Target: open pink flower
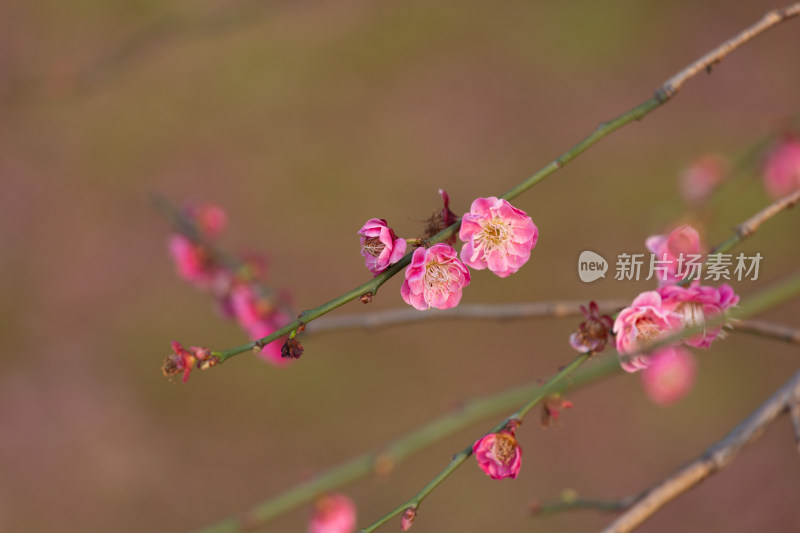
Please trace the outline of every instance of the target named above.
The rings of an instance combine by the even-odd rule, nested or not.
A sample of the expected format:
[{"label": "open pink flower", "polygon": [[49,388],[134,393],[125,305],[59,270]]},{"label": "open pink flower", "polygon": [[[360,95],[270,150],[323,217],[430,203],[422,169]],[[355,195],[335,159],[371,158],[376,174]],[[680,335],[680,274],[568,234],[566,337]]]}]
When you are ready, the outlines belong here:
[{"label": "open pink flower", "polygon": [[[704,327],[707,321],[724,313],[739,302],[739,298],[728,284],[723,284],[718,288],[700,285],[698,281],[687,287],[677,285],[662,287],[657,291],[661,297],[663,307],[669,309],[679,316],[683,326],[689,328]],[[698,335],[685,339],[684,342],[688,345],[701,348],[708,348],[715,339],[723,334],[724,323],[707,329]]]},{"label": "open pink flower", "polygon": [[703,204],[724,179],[728,168],[726,160],[718,154],[706,154],[693,161],[689,167],[684,170],[680,177],[679,184],[682,196],[689,204]]},{"label": "open pink flower", "polygon": [[642,383],[648,397],[654,402],[660,405],[670,405],[684,398],[690,391],[694,384],[697,370],[697,364],[694,356],[686,349],[679,347],[669,347],[653,353],[650,359],[650,365],[642,373]]},{"label": "open pink flower", "polygon": [[401,295],[404,301],[419,310],[425,310],[431,307],[442,309],[452,308],[459,304],[462,294],[462,289],[470,283],[470,275],[468,270],[458,258],[456,252],[451,246],[441,243],[428,248],[418,248],[414,251],[410,265],[405,270],[405,280],[401,288]]},{"label": "open pink flower", "polygon": [[767,158],[764,170],[764,180],[766,189],[769,195],[775,198],[780,198],[800,188],[800,140],[793,138],[787,138],[773,149]]},{"label": "open pink flower", "polygon": [[467,265],[477,270],[488,269],[500,277],[506,277],[516,272],[529,260],[531,249],[535,246],[538,239],[538,229],[529,216],[525,212],[514,207],[505,200],[494,197],[474,199],[469,212],[462,217],[462,223],[458,237],[465,243],[460,254],[461,260]]},{"label": "open pink flower", "polygon": [[318,498],[315,503],[308,529],[308,533],[354,533],[356,526],[356,506],[350,498],[340,493],[329,493]]},{"label": "open pink flower", "polygon": [[655,256],[656,260],[664,262],[659,265],[664,267],[664,271],[656,271],[654,275],[658,278],[659,286],[675,283],[685,277],[687,273],[687,261],[691,258],[687,256],[700,254],[700,240],[698,232],[692,227],[688,225],[682,225],[674,230],[668,235],[655,235],[646,239],[646,246]]},{"label": "open pink flower", "polygon": [[489,433],[474,443],[473,452],[480,468],[493,479],[516,478],[521,466],[521,450],[515,438],[513,431],[503,430],[496,433]]},{"label": "open pink flower", "polygon": [[681,317],[674,312],[671,307],[664,306],[661,296],[656,290],[642,293],[635,298],[631,305],[620,312],[614,324],[614,331],[622,368],[628,372],[635,372],[645,368],[649,365],[650,357],[646,354],[635,355],[637,351],[656,341],[682,325]]},{"label": "open pink flower", "polygon": [[388,227],[385,220],[373,218],[366,222],[359,231],[362,255],[365,259],[367,269],[375,275],[381,273],[390,265],[400,260],[405,253],[407,245],[405,240],[397,237],[392,229]]}]

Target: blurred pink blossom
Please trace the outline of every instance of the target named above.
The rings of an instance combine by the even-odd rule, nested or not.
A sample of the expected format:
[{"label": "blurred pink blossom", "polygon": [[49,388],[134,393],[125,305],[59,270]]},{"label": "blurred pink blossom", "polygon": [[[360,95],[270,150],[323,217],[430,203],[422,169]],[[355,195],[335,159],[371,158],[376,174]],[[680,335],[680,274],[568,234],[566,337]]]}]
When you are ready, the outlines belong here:
[{"label": "blurred pink blossom", "polygon": [[654,402],[660,405],[670,405],[684,398],[690,391],[694,385],[697,368],[695,357],[686,349],[679,347],[669,347],[653,353],[650,357],[650,364],[642,373],[642,383],[647,396]]},{"label": "blurred pink blossom", "polygon": [[529,260],[531,249],[535,246],[538,239],[538,229],[529,216],[523,211],[514,207],[505,200],[494,197],[474,199],[469,212],[463,215],[459,238],[465,243],[461,250],[460,257],[465,264],[477,270],[482,270],[487,268],[499,277],[506,277],[516,272]]},{"label": "blurred pink blossom", "polygon": [[473,452],[480,468],[493,479],[516,478],[520,470],[521,464],[521,450],[515,438],[513,431],[503,430],[496,433],[489,433],[474,443]]},{"label": "blurred pink blossom", "polygon": [[456,252],[451,246],[440,243],[427,249],[420,247],[414,251],[410,265],[405,269],[405,279],[401,288],[401,296],[405,302],[420,310],[425,310],[431,307],[442,309],[455,307],[460,302],[462,295],[462,289],[470,283],[470,275],[468,270],[458,258]]},{"label": "blurred pink blossom", "polygon": [[656,235],[646,238],[646,246],[655,256],[656,260],[661,261],[665,271],[656,271],[654,275],[658,278],[659,286],[671,284],[683,279],[687,275],[686,261],[689,255],[699,255],[701,248],[699,234],[694,228],[688,225],[682,225],[674,230],[668,235]]},{"label": "blurred pink blossom", "polygon": [[356,528],[356,506],[350,498],[340,493],[330,493],[322,496],[316,500],[309,524],[308,533],[353,533]]},{"label": "blurred pink blossom", "polygon": [[788,137],[772,149],[766,160],[764,171],[764,182],[768,194],[774,198],[780,198],[800,188],[800,140]]},{"label": "blurred pink blossom", "polygon": [[631,305],[620,312],[614,324],[614,332],[616,336],[616,343],[620,358],[620,363],[623,369],[628,372],[634,372],[648,367],[650,357],[646,354],[633,355],[639,350],[651,343],[668,334],[672,330],[682,325],[681,317],[670,308],[664,305],[660,294],[655,290],[642,293],[635,298]]},{"label": "blurred pink blossom", "polygon": [[204,248],[194,243],[188,238],[180,234],[175,234],[170,236],[168,244],[170,254],[176,267],[176,271],[181,278],[194,285],[203,288],[208,284],[212,277],[213,273],[208,255]]},{"label": "blurred pink blossom", "polygon": [[366,222],[359,231],[361,247],[361,254],[365,259],[367,269],[375,275],[381,273],[391,264],[395,263],[401,259],[405,253],[407,245],[405,240],[397,237],[392,229],[388,227],[385,220],[373,218]]},{"label": "blurred pink blossom", "polygon": [[191,204],[184,209],[185,215],[193,221],[202,235],[212,239],[219,237],[224,230],[227,224],[227,214],[220,206],[209,203],[203,203],[201,204]]},{"label": "blurred pink blossom", "polygon": [[728,169],[727,161],[721,156],[717,154],[706,154],[694,160],[689,167],[684,170],[679,179],[679,185],[682,196],[688,203],[697,205],[704,203],[724,179]]}]

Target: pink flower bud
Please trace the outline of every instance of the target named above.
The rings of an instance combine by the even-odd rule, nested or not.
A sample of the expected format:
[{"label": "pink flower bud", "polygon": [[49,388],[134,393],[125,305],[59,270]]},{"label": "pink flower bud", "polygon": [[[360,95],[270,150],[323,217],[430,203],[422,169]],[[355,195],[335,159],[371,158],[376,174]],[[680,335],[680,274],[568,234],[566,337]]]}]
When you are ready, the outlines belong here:
[{"label": "pink flower bud", "polygon": [[670,347],[654,353],[650,358],[650,365],[642,373],[642,383],[648,397],[657,404],[666,406],[674,403],[682,399],[689,393],[694,384],[697,367],[694,356],[685,349],[678,347]]},{"label": "pink flower bud", "polygon": [[401,531],[408,531],[413,525],[415,519],[417,515],[417,512],[415,508],[409,506],[404,512],[401,518]]},{"label": "pink flower bud", "polygon": [[431,307],[442,309],[452,308],[459,304],[462,294],[462,289],[470,283],[470,275],[468,270],[458,258],[456,252],[451,246],[441,243],[435,245],[428,249],[418,247],[414,252],[410,265],[405,269],[405,280],[401,287],[401,296],[405,302],[420,310],[425,310]]},{"label": "pink flower bud", "polygon": [[506,277],[516,272],[529,260],[531,251],[538,239],[538,229],[529,216],[525,212],[514,207],[509,202],[494,197],[474,199],[469,212],[463,216],[459,236],[464,243],[460,255],[462,261],[468,266],[477,270],[482,270],[487,268],[499,277]]},{"label": "pink flower bud", "polygon": [[491,433],[478,440],[473,446],[473,452],[480,468],[490,477],[497,480],[509,477],[515,479],[519,472],[521,465],[521,450],[515,438],[513,431],[503,430],[496,433]]},{"label": "pink flower bud", "polygon": [[392,229],[388,227],[385,220],[373,218],[366,222],[359,231],[362,255],[365,259],[367,269],[375,275],[381,273],[390,265],[400,260],[405,253],[407,245],[405,240],[397,237]]},{"label": "pink flower bud", "polygon": [[354,533],[356,526],[356,507],[352,500],[348,497],[339,493],[329,493],[318,498],[315,503],[308,529],[308,533]]}]

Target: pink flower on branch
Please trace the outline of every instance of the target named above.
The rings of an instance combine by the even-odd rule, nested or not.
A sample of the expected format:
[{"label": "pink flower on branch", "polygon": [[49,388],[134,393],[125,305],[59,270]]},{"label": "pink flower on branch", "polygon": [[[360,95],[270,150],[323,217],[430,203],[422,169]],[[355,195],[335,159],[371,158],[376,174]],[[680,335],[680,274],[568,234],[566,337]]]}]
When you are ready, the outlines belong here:
[{"label": "pink flower on branch", "polygon": [[410,265],[405,269],[405,279],[401,288],[401,295],[404,301],[415,308],[421,310],[426,310],[432,307],[442,309],[454,308],[459,303],[462,296],[462,289],[470,283],[470,275],[468,270],[458,258],[456,252],[451,246],[441,243],[428,248],[418,248],[414,251]]},{"label": "pink flower on branch", "polygon": [[308,529],[308,533],[354,533],[356,526],[356,506],[350,498],[340,493],[329,493],[318,498],[315,503]]},{"label": "pink flower on branch", "polygon": [[739,298],[728,284],[724,284],[717,288],[700,285],[698,281],[688,287],[684,287],[676,285],[663,287],[657,291],[661,297],[663,306],[672,311],[680,317],[683,327],[690,328],[702,327],[704,332],[683,340],[688,345],[700,348],[708,348],[717,337],[722,337],[724,324],[706,328],[706,322],[724,313],[739,302]]},{"label": "pink flower on branch", "polygon": [[681,327],[682,323],[680,316],[669,307],[665,306],[660,295],[656,290],[642,293],[634,299],[631,305],[620,312],[614,324],[614,331],[622,368],[628,372],[634,372],[646,368],[649,364],[649,356],[645,354],[633,355],[641,349],[667,335],[675,328]]},{"label": "pink flower on branch", "polygon": [[668,347],[652,354],[650,358],[650,365],[642,373],[642,383],[648,397],[657,404],[666,406],[675,403],[685,397],[690,391],[694,384],[697,370],[697,364],[694,356],[686,349],[679,347]]},{"label": "pink flower on branch", "polygon": [[585,306],[581,305],[580,309],[586,320],[580,324],[578,330],[570,335],[570,345],[576,350],[581,353],[586,353],[595,354],[603,351],[610,336],[613,325],[613,319],[608,315],[600,315],[599,308],[595,301],[591,301],[588,310]]},{"label": "pink flower on branch", "polygon": [[663,270],[655,274],[658,279],[659,286],[671,284],[681,280],[688,274],[687,262],[692,255],[696,256],[700,254],[700,240],[698,232],[692,227],[688,225],[682,225],[674,230],[668,235],[655,235],[646,239],[646,246],[659,262]]},{"label": "pink flower on branch", "polygon": [[404,256],[407,245],[405,240],[397,237],[392,229],[388,227],[385,220],[373,218],[366,222],[359,231],[361,247],[361,254],[365,259],[367,269],[375,275],[380,274],[390,265],[397,262]]},{"label": "pink flower on branch", "polygon": [[514,207],[505,200],[494,197],[474,199],[469,212],[463,216],[459,236],[464,243],[460,255],[462,261],[467,265],[477,270],[482,270],[487,268],[499,277],[506,277],[518,271],[529,260],[531,251],[538,239],[538,229],[529,216],[523,211]]},{"label": "pink flower on branch", "polygon": [[193,368],[205,369],[220,363],[216,356],[211,356],[210,350],[204,347],[199,347],[193,346],[188,349],[184,348],[178,341],[172,341],[172,345],[173,353],[167,356],[162,366],[162,371],[165,376],[171,379],[182,373],[182,382],[186,383]]},{"label": "pink flower on branch", "polygon": [[519,472],[521,465],[521,450],[515,438],[513,428],[495,433],[489,433],[474,443],[473,452],[480,468],[493,479],[500,480],[508,477],[515,479]]}]

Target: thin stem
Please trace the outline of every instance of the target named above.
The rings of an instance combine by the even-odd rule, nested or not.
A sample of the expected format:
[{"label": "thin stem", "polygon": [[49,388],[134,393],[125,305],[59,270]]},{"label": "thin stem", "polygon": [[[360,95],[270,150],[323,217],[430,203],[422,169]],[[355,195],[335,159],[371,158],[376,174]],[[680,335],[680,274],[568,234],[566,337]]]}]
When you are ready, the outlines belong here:
[{"label": "thin stem", "polygon": [[725,253],[738,243],[751,236],[763,223],[782,211],[793,207],[800,199],[800,190],[777,200],[762,210],[746,221],[736,227],[734,235],[719,245],[712,249],[711,253]]},{"label": "thin stem", "polygon": [[568,499],[548,504],[540,505],[535,506],[530,512],[537,517],[544,517],[569,511],[584,509],[588,509],[605,512],[618,512],[629,508],[632,504],[639,496],[631,496],[618,500],[593,500],[580,498]]},{"label": "thin stem", "polygon": [[753,320],[741,320],[734,324],[733,332],[741,332],[766,338],[782,341],[791,344],[800,344],[800,329],[786,326],[765,321]]},{"label": "thin stem", "polygon": [[[587,305],[585,301],[551,301],[549,302],[533,302],[509,304],[463,304],[447,310],[432,310],[427,313],[422,313],[412,308],[405,308],[374,312],[369,314],[348,314],[322,318],[306,329],[305,334],[315,336],[325,332],[352,329],[372,330],[394,326],[425,322],[462,319],[493,320],[511,320],[546,317],[561,318],[581,315],[581,306]],[[613,312],[629,305],[630,300],[603,300],[595,302],[603,312]]]},{"label": "thin stem", "polygon": [[[800,14],[800,3],[782,9],[770,11],[755,24],[689,65],[671,78],[655,91],[654,96],[611,121],[603,123],[592,133],[559,157],[521,183],[504,194],[502,198],[509,200],[518,196],[546,178],[577,157],[609,134],[634,121],[639,120],[674,97],[688,79],[718,63],[732,51],[761,33],[785,20]],[[255,341],[226,350],[211,352],[221,363],[234,356],[251,350],[256,347],[265,345],[287,334],[325,314],[353,300],[368,294],[375,294],[380,286],[410,263],[411,251],[398,262],[373,279],[322,305],[302,312],[298,319],[269,335]],[[460,227],[460,220],[428,240],[430,244],[442,242],[454,235]]]}]

